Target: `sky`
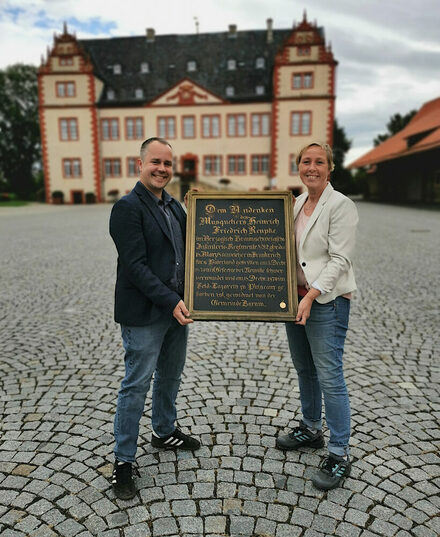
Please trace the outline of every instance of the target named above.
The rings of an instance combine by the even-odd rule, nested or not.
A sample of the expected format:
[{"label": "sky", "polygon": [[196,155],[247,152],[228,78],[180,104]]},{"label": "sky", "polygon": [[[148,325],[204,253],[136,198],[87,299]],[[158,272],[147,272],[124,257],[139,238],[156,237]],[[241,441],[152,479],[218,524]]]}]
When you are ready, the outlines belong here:
[{"label": "sky", "polygon": [[390,117],[397,113],[404,114],[421,107],[424,102],[440,97],[440,0],[419,0],[413,3],[406,0],[306,0],[300,2],[289,0],[124,0],[120,3],[106,0],[0,0],[0,70],[15,63],[26,63],[39,65],[41,56],[53,42],[53,34],[61,34],[64,20],[79,39],[139,35],[144,35],[146,28],[155,28],[156,34],[195,33],[197,21],[200,33],[226,31],[230,24],[236,24],[238,30],[265,29],[267,18],[272,18],[274,29],[287,29],[302,20],[305,9],[309,20],[324,28],[327,43],[331,43],[335,58],[338,62],[336,93],[336,118],[353,144],[344,161],[347,165],[373,147],[373,140],[378,134],[386,132],[386,125]]}]

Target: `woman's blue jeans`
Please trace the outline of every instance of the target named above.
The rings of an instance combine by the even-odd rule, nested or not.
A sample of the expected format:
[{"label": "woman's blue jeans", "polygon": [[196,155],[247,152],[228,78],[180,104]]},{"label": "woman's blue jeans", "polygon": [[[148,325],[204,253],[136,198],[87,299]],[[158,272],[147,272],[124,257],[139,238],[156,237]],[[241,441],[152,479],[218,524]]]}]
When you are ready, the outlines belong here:
[{"label": "woman's blue jeans", "polygon": [[121,325],[122,340],[125,351],[125,375],[118,396],[114,425],[115,446],[114,453],[117,460],[134,463],[139,432],[139,425],[144,409],[146,396],[154,373],[154,379],[152,397],[152,429],[158,436],[165,437],[174,431],[177,414],[175,403],[185,362],[188,332],[188,326],[181,326],[173,317],[161,318],[149,326],[134,327]]},{"label": "woman's blue jeans", "polygon": [[303,422],[309,427],[317,429],[322,429],[322,395],[324,400],[326,422],[330,432],[330,438],[328,446],[329,452],[339,456],[347,454],[350,435],[350,407],[348,394],[343,372],[343,354],[350,309],[350,300],[342,297],[338,297],[325,305],[313,301],[310,316],[305,326],[297,325],[292,322],[286,323],[286,329],[292,360],[298,375]]}]

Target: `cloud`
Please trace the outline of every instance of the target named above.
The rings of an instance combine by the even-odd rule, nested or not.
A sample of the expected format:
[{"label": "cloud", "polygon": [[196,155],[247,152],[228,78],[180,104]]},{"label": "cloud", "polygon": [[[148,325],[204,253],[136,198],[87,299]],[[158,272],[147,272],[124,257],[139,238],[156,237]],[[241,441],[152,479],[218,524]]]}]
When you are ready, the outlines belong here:
[{"label": "cloud", "polygon": [[143,35],[147,27],[155,28],[157,34],[184,33],[195,33],[196,16],[200,32],[226,31],[229,24],[237,24],[239,30],[265,28],[267,18],[273,18],[275,28],[291,28],[294,21],[301,22],[305,6],[308,18],[324,28],[327,41],[331,41],[335,57],[338,61],[336,115],[339,123],[353,141],[353,148],[349,155],[371,148],[374,137],[385,131],[388,120],[395,113],[405,113],[440,95],[440,37],[438,31],[439,0],[418,0],[417,4],[394,0],[370,0],[366,3],[355,0],[308,0],[302,5],[293,5],[291,0],[225,0],[194,0],[185,3],[180,0],[162,0],[158,3],[124,0],[123,4],[99,0],[4,0],[0,9],[0,33],[2,40],[0,51],[0,68],[17,62],[38,64],[47,47],[52,45],[54,33],[61,33],[64,21],[82,39],[89,38]]}]

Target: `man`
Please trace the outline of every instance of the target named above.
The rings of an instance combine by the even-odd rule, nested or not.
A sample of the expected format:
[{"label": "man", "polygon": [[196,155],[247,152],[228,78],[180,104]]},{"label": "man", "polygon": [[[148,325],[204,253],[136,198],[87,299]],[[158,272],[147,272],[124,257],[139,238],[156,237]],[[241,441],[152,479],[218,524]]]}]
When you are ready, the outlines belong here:
[{"label": "man", "polygon": [[142,144],[138,164],[140,173],[139,180],[133,190],[114,205],[110,219],[110,233],[118,251],[117,276],[115,295],[115,321],[120,323],[125,356],[125,375],[119,392],[114,423],[115,449],[115,462],[112,480],[113,489],[117,497],[125,500],[134,497],[136,491],[132,476],[132,464],[135,458],[140,421],[153,372],[154,378],[152,398],[152,435],[151,442],[154,447],[193,450],[200,448],[199,441],[181,432],[175,425],[176,415],[175,403],[185,361],[189,319],[189,313],[182,299],[184,287],[185,213],[181,205],[164,190],[172,177],[172,150],[167,141],[159,138],[150,138]]}]

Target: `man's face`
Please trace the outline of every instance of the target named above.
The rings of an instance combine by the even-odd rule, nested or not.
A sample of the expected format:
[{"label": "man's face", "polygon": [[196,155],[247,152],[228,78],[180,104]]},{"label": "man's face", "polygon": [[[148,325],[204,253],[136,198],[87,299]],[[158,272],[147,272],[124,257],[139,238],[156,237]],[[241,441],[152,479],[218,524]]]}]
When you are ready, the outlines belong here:
[{"label": "man's face", "polygon": [[139,179],[147,189],[161,199],[163,190],[172,178],[172,152],[169,146],[154,140],[148,146],[143,160],[139,159],[138,162],[140,173]]}]

